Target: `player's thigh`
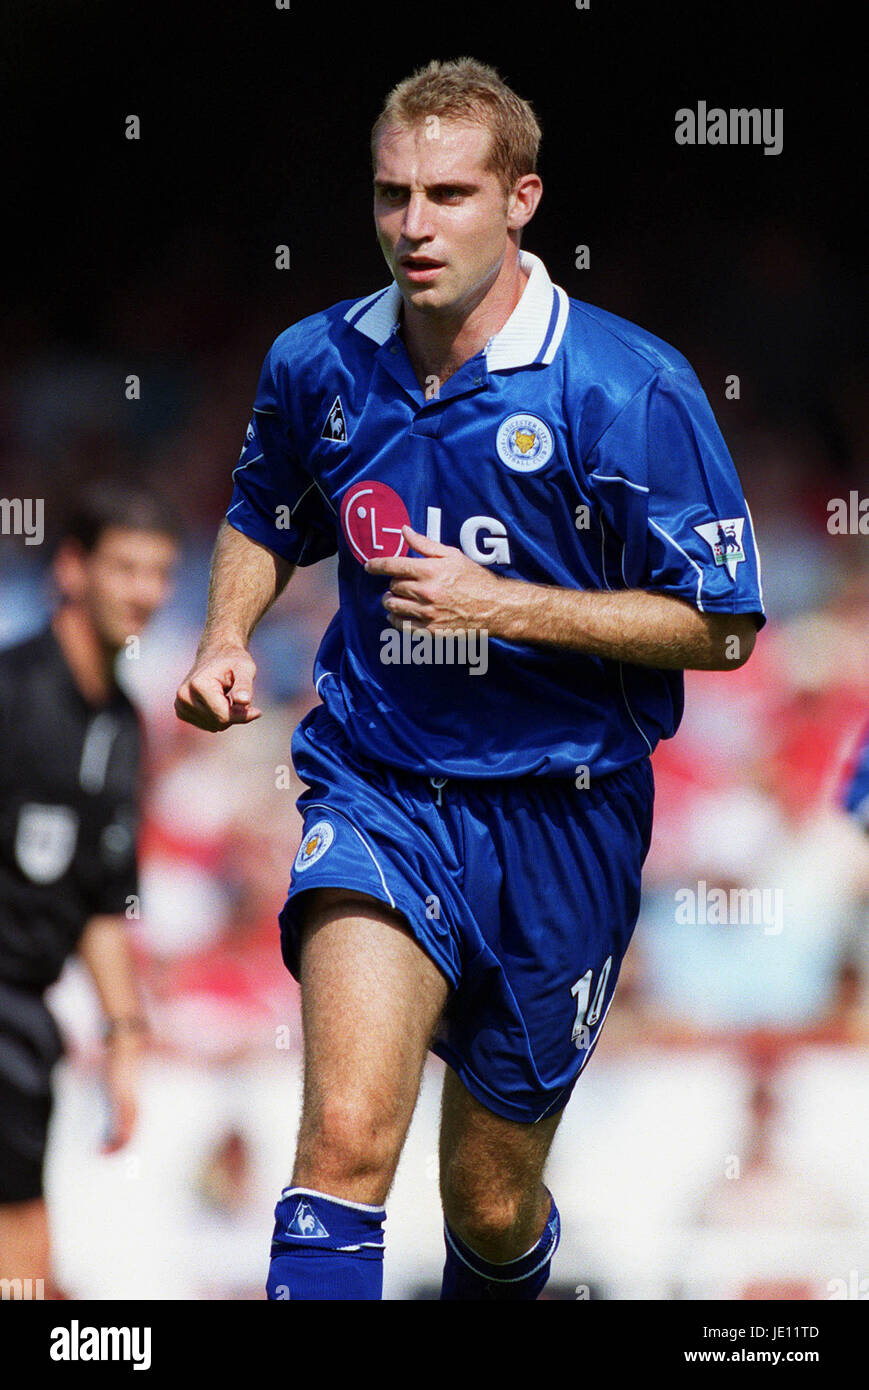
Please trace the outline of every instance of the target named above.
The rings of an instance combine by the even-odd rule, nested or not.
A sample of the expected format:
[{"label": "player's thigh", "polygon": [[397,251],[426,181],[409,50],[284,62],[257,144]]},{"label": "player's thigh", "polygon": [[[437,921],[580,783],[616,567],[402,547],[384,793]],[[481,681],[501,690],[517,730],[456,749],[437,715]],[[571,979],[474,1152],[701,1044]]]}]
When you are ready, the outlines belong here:
[{"label": "player's thigh", "polygon": [[346,889],[311,890],[304,898],[300,974],[305,1052],[305,1115],[311,1122],[330,1108],[358,1106],[365,1117],[406,1125],[413,1111],[427,1049],[450,988],[443,974],[417,943],[400,915],[375,899]]},{"label": "player's thigh", "polygon": [[497,1201],[511,1203],[517,1210],[538,1200],[543,1169],[563,1111],[534,1123],[523,1123],[507,1119],[488,1109],[467,1090],[451,1067],[445,1071],[442,1100],[440,1135],[440,1171],[442,1195],[448,1218],[452,1207],[459,1211]]}]

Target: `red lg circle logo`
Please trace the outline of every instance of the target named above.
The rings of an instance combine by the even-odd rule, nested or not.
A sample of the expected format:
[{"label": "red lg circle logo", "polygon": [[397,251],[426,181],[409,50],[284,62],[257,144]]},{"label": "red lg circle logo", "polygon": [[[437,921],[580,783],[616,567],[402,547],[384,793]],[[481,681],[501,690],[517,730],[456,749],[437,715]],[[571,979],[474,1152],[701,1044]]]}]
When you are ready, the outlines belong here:
[{"label": "red lg circle logo", "polygon": [[392,489],[381,482],[367,480],[351,487],[345,495],[341,508],[341,523],[346,538],[359,563],[379,557],[393,558],[405,554],[408,547],[401,533],[402,526],[411,524],[403,499]]}]

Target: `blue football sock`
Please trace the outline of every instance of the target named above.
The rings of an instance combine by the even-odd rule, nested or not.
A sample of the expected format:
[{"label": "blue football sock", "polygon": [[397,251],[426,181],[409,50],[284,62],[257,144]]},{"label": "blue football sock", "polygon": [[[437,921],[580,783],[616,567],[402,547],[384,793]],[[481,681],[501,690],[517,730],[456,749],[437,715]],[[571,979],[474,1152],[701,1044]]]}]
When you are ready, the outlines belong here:
[{"label": "blue football sock", "polygon": [[516,1259],[503,1263],[488,1262],[471,1249],[444,1223],[446,1255],[440,1300],[481,1301],[485,1300],[526,1301],[537,1299],[549,1277],[551,1260],[559,1242],[560,1222],[558,1210],[550,1193],[550,1212],[541,1237],[532,1249]]},{"label": "blue football sock", "polygon": [[270,1300],[312,1301],[317,1300],[378,1300],[382,1299],[384,1238],[383,1225],[386,1214],[384,1208],[356,1203],[300,1187],[291,1187],[284,1190],[275,1210],[275,1225],[266,1291]]}]

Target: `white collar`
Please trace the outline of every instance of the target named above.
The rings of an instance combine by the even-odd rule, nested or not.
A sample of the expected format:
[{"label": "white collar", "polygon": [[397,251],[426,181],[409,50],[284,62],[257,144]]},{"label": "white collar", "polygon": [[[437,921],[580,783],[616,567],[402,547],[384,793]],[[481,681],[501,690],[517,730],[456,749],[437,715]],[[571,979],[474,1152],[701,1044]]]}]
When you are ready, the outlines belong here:
[{"label": "white collar", "polygon": [[[569,305],[565,291],[552,283],[543,262],[530,252],[519,250],[520,267],[529,275],[519,300],[505,324],[489,341],[484,350],[489,371],[552,362],[566,327]],[[388,287],[354,303],[343,317],[349,324],[381,346],[396,329],[403,298],[394,280]]]}]

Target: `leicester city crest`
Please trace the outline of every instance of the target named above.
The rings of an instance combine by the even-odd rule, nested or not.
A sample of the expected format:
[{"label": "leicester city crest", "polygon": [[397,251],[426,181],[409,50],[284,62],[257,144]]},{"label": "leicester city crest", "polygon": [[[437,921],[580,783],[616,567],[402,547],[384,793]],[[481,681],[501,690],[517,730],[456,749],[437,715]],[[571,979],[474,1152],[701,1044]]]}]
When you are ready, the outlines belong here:
[{"label": "leicester city crest", "polygon": [[496,446],[499,457],[511,470],[522,473],[536,472],[546,464],[553,452],[553,440],[551,430],[538,416],[523,412],[507,417],[499,427],[496,438]]},{"label": "leicester city crest", "polygon": [[334,840],[334,829],[328,821],[322,820],[312,826],[304,835],[294,862],[294,868],[296,872],[302,872],[312,866],[327,852]]}]

